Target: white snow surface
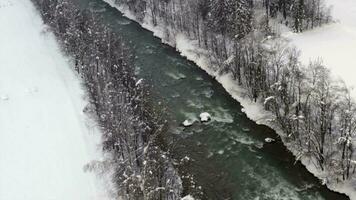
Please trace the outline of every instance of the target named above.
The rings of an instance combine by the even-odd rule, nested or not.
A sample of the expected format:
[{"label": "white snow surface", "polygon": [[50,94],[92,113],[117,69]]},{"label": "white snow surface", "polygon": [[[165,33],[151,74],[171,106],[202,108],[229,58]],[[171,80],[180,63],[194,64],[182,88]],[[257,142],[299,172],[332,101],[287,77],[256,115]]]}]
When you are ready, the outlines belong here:
[{"label": "white snow surface", "polygon": [[195,121],[193,120],[187,120],[189,119],[185,120],[182,124],[184,125],[182,126],[188,127],[193,125]]},{"label": "white snow surface", "polygon": [[100,134],[94,123],[87,118],[82,111],[87,102],[83,99],[84,91],[80,85],[80,80],[71,69],[70,64],[61,53],[53,34],[46,32],[42,21],[30,0],[0,0],[0,122],[0,200],[109,200],[105,187],[106,181],[91,173],[83,172],[83,166],[92,160],[101,159],[102,155],[98,148],[100,141]]},{"label": "white snow surface", "polygon": [[204,112],[199,115],[200,117],[201,122],[206,122],[210,120],[211,119],[211,115],[209,113],[205,112]]},{"label": "white snow surface", "polygon": [[[343,79],[348,87],[356,87],[356,80],[355,76],[356,70],[356,61],[355,57],[356,53],[356,0],[325,0],[326,5],[332,6],[332,16],[336,23],[334,23],[302,33],[298,34],[288,31],[283,34],[282,35],[291,40],[291,43],[295,45],[301,52],[301,58],[303,63],[307,64],[311,59],[313,60],[321,58],[326,67],[330,68],[332,73],[338,78]],[[356,92],[354,89],[352,92],[353,97],[356,97]]]},{"label": "white snow surface", "polygon": [[272,138],[265,138],[265,142],[270,143],[276,141]]},{"label": "white snow surface", "polygon": [[188,195],[184,197],[180,200],[196,200],[192,197],[194,196]]}]

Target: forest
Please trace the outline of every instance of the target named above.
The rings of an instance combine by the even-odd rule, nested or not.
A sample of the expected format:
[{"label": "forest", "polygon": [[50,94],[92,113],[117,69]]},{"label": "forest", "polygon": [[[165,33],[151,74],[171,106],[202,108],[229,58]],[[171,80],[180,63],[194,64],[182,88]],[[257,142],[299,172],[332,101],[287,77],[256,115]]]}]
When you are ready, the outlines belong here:
[{"label": "forest", "polygon": [[101,22],[99,16],[89,10],[80,10],[76,4],[69,0],[32,0],[40,12],[46,26],[54,33],[66,55],[72,60],[73,68],[82,79],[91,103],[85,108],[84,112],[95,119],[99,124],[103,134],[103,151],[110,155],[103,161],[95,161],[86,165],[86,170],[91,170],[102,173],[113,171],[113,181],[116,186],[115,196],[126,199],[180,199],[182,189],[181,181],[169,158],[162,149],[160,143],[160,136],[167,128],[166,122],[161,116],[162,111],[150,105],[150,90],[143,80],[136,78],[134,73],[133,54],[117,33],[113,31]]},{"label": "forest", "polygon": [[197,48],[202,50],[201,55],[209,59],[210,67],[221,74],[231,74],[240,88],[244,87],[248,91],[246,95],[251,101],[260,102],[266,110],[271,112],[273,116],[270,120],[273,125],[283,132],[282,138],[296,154],[296,160],[306,160],[322,173],[326,174],[323,183],[338,183],[353,178],[356,168],[356,163],[354,153],[354,145],[356,126],[356,105],[350,94],[350,89],[343,83],[332,78],[330,72],[321,60],[311,61],[308,66],[301,64],[298,50],[288,45],[287,41],[279,37],[278,28],[285,26],[297,33],[333,22],[330,13],[330,9],[320,0],[194,0],[113,0],[116,4],[130,11],[139,23],[148,24],[163,31],[162,40],[174,46],[177,34],[183,34],[196,44]]}]

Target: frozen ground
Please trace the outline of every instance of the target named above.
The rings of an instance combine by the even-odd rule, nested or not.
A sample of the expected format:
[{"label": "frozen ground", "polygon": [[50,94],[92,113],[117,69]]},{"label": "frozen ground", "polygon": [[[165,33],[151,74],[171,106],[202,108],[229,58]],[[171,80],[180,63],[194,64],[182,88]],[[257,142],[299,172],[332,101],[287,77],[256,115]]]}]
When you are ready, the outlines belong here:
[{"label": "frozen ground", "polygon": [[[325,0],[326,4],[332,6],[332,15],[336,22],[332,24],[321,27],[314,30],[308,31],[301,34],[296,34],[289,32],[283,34],[293,42],[301,52],[301,58],[304,63],[306,63],[311,59],[321,58],[326,66],[330,68],[333,74],[343,79],[348,86],[356,87],[356,80],[355,76],[356,70],[356,58],[355,60],[356,52],[356,0]],[[352,93],[355,98],[356,96],[356,89]]]},{"label": "frozen ground", "polygon": [[104,187],[104,181],[99,179],[93,174],[83,172],[83,166],[94,159],[100,159],[101,155],[97,145],[100,141],[100,137],[93,123],[89,123],[82,111],[86,103],[83,98],[84,92],[80,86],[80,82],[61,53],[53,35],[45,32],[40,16],[36,14],[35,9],[29,0],[0,0],[0,137],[0,200],[108,200]]}]

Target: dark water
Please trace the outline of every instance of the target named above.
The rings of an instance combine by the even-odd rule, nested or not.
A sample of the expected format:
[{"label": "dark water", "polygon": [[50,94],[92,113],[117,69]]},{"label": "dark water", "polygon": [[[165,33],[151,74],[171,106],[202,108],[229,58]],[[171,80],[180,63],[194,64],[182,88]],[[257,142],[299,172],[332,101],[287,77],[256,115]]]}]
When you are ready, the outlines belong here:
[{"label": "dark water", "polygon": [[[294,158],[285,148],[277,138],[276,133],[268,127],[257,125],[246,117],[241,111],[241,105],[230,97],[218,83],[193,63],[188,61],[172,48],[162,44],[159,39],[155,38],[152,33],[145,30],[136,23],[124,17],[115,9],[100,0],[77,0],[85,7],[93,10],[103,16],[105,22],[118,31],[133,48],[136,58],[137,74],[153,85],[153,90],[157,105],[165,105],[168,109],[167,113],[171,118],[171,131],[164,136],[173,157],[177,163],[181,163],[178,167],[183,177],[186,194],[192,194],[196,196],[201,190],[201,199],[269,200],[317,200],[321,199],[334,200],[340,200],[349,199],[344,196],[330,191],[315,178],[302,166],[298,163],[294,165]],[[180,125],[185,119],[197,120],[201,112],[209,112],[213,117],[211,122],[204,124],[197,121],[194,125],[188,128],[184,128]],[[267,144],[263,141],[267,137],[275,138],[278,142]]]}]

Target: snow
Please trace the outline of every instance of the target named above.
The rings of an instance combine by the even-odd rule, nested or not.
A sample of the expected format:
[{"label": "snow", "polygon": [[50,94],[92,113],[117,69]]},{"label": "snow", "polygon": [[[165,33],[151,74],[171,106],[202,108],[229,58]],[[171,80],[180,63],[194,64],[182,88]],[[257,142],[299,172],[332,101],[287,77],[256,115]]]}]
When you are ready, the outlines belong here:
[{"label": "snow", "polygon": [[136,83],[135,86],[136,86],[140,85],[143,81],[143,79],[139,79]]},{"label": "snow", "polygon": [[[332,73],[338,78],[340,78],[345,81],[346,85],[352,87],[356,87],[356,80],[354,76],[356,64],[355,54],[356,50],[356,0],[325,0],[326,4],[332,6],[332,13],[333,19],[337,22],[299,34],[288,32],[286,32],[282,35],[291,40],[292,43],[296,45],[299,50],[301,50],[301,61],[307,64],[311,59],[315,60],[316,59],[321,58],[326,66],[330,68]],[[356,98],[356,90],[352,91],[352,95]]]},{"label": "snow", "polygon": [[200,117],[200,121],[202,122],[206,122],[210,120],[211,119],[211,115],[209,113],[205,112],[204,112],[199,115]]},{"label": "snow", "polygon": [[270,143],[276,141],[272,138],[265,138],[265,142]]},{"label": "snow", "polygon": [[183,197],[181,200],[196,200],[190,195],[186,195],[188,196]]},{"label": "snow", "polygon": [[1,100],[5,101],[9,100],[9,97],[7,95],[3,95],[2,97],[1,95]]},{"label": "snow", "polygon": [[274,100],[276,98],[273,96],[272,96],[265,98],[263,105],[264,104],[265,105],[270,101]]},{"label": "snow", "polygon": [[234,55],[231,55],[228,59],[223,62],[223,64],[228,65],[232,63],[234,61],[235,57]]},{"label": "snow", "polygon": [[185,120],[182,124],[184,125],[182,126],[188,127],[193,125],[195,121],[193,120],[187,120],[189,119]]},{"label": "snow", "polygon": [[105,179],[100,179],[92,173],[85,173],[82,168],[92,160],[101,159],[103,155],[99,152],[100,134],[93,122],[88,119],[82,112],[87,102],[83,99],[84,93],[79,80],[70,68],[70,64],[61,53],[53,35],[46,32],[41,20],[30,0],[0,0],[0,98],[7,101],[0,101],[0,199],[5,200],[107,200],[109,195],[103,187],[107,187]]}]

